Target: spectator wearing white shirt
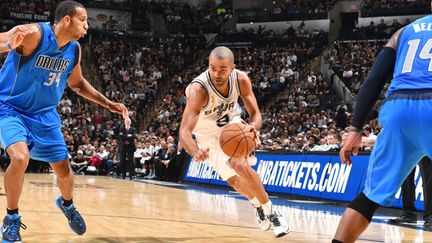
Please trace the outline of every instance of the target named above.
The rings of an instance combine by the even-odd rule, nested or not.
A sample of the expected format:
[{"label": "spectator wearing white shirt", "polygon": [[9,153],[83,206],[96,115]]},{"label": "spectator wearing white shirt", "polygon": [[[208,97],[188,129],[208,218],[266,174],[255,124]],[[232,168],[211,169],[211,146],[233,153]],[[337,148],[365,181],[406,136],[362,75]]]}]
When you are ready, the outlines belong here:
[{"label": "spectator wearing white shirt", "polygon": [[137,148],[134,153],[134,159],[136,168],[139,169],[141,168],[141,166],[140,162],[143,156],[144,151],[145,151],[143,147],[143,144],[139,142],[137,145]]}]

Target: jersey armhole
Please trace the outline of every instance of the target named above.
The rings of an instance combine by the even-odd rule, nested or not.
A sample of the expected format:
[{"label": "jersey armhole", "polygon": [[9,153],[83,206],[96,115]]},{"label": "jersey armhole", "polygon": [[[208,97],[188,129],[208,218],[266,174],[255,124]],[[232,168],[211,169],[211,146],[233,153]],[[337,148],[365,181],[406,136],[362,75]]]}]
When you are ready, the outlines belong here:
[{"label": "jersey armhole", "polygon": [[403,27],[398,36],[398,38],[396,42],[396,48],[395,46],[396,55],[398,54],[400,41],[401,41],[402,35],[404,32],[406,28],[406,27],[407,26]]},{"label": "jersey armhole", "polygon": [[[197,83],[201,85],[206,92],[207,94],[207,100],[206,105],[203,106],[202,109],[208,108],[207,107],[209,104],[209,100],[210,98],[209,93],[207,89],[203,83],[201,81],[197,80],[193,80],[189,85],[194,84],[192,83]],[[185,94],[186,100],[188,100],[187,95],[188,94]]]},{"label": "jersey armhole", "polygon": [[78,64],[80,56],[81,50],[80,46],[78,42],[77,41],[75,46],[74,53],[74,58],[75,56],[74,61],[73,68]]},{"label": "jersey armhole", "polygon": [[235,81],[235,85],[237,89],[239,95],[241,95],[240,85],[239,82],[239,78],[238,71],[235,71],[235,77],[236,75]]}]

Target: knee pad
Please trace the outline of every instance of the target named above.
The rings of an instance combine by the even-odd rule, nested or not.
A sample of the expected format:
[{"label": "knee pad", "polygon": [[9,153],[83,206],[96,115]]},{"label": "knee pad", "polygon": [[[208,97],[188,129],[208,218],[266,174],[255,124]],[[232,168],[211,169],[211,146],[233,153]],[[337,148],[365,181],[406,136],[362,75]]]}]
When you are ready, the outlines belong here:
[{"label": "knee pad", "polygon": [[368,198],[367,198],[363,192],[357,196],[349,205],[348,207],[353,209],[360,213],[361,214],[370,222],[376,210],[378,209],[379,205]]}]

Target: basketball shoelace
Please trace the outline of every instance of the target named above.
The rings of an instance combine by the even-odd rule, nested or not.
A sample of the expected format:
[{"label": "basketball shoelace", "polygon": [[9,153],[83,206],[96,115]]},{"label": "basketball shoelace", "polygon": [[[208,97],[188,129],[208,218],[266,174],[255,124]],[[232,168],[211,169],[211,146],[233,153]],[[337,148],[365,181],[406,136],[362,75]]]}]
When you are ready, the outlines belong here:
[{"label": "basketball shoelace", "polygon": [[82,227],[80,217],[78,216],[78,212],[76,212],[76,208],[73,206],[69,209],[68,210],[65,206],[66,215],[69,221],[70,222],[76,224]]},{"label": "basketball shoelace", "polygon": [[257,209],[256,207],[257,213],[257,215],[261,221],[264,221],[266,218],[263,210],[262,207],[258,207]]},{"label": "basketball shoelace", "polygon": [[281,225],[281,223],[280,222],[277,214],[272,214],[271,216],[270,214],[270,218],[269,216],[271,222],[273,223],[274,227],[282,226]]},{"label": "basketball shoelace", "polygon": [[25,230],[27,229],[27,226],[24,224],[18,219],[16,220],[10,220],[10,236],[12,236],[12,238],[17,238],[17,236],[19,233],[19,229],[21,228]]}]

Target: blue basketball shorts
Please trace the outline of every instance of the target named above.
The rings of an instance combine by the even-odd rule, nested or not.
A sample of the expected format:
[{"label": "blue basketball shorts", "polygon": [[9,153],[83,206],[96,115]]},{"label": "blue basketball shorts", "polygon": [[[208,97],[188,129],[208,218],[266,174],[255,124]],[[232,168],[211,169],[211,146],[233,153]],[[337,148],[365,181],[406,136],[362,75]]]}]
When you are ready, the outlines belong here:
[{"label": "blue basketball shorts", "polygon": [[379,123],[382,129],[378,136],[371,154],[368,166],[364,190],[364,194],[371,200],[383,206],[390,206],[403,182],[417,164],[422,157],[427,156],[431,157],[432,153],[432,91],[428,90],[420,90],[416,91],[395,91],[386,98],[379,114]]},{"label": "blue basketball shorts", "polygon": [[3,103],[0,103],[0,139],[1,145],[7,152],[7,148],[11,145],[18,142],[23,142],[27,143],[30,152],[30,156],[32,159],[46,162],[59,162],[68,159],[68,151],[61,129],[61,121],[55,109],[51,111],[35,114],[25,114]]}]

